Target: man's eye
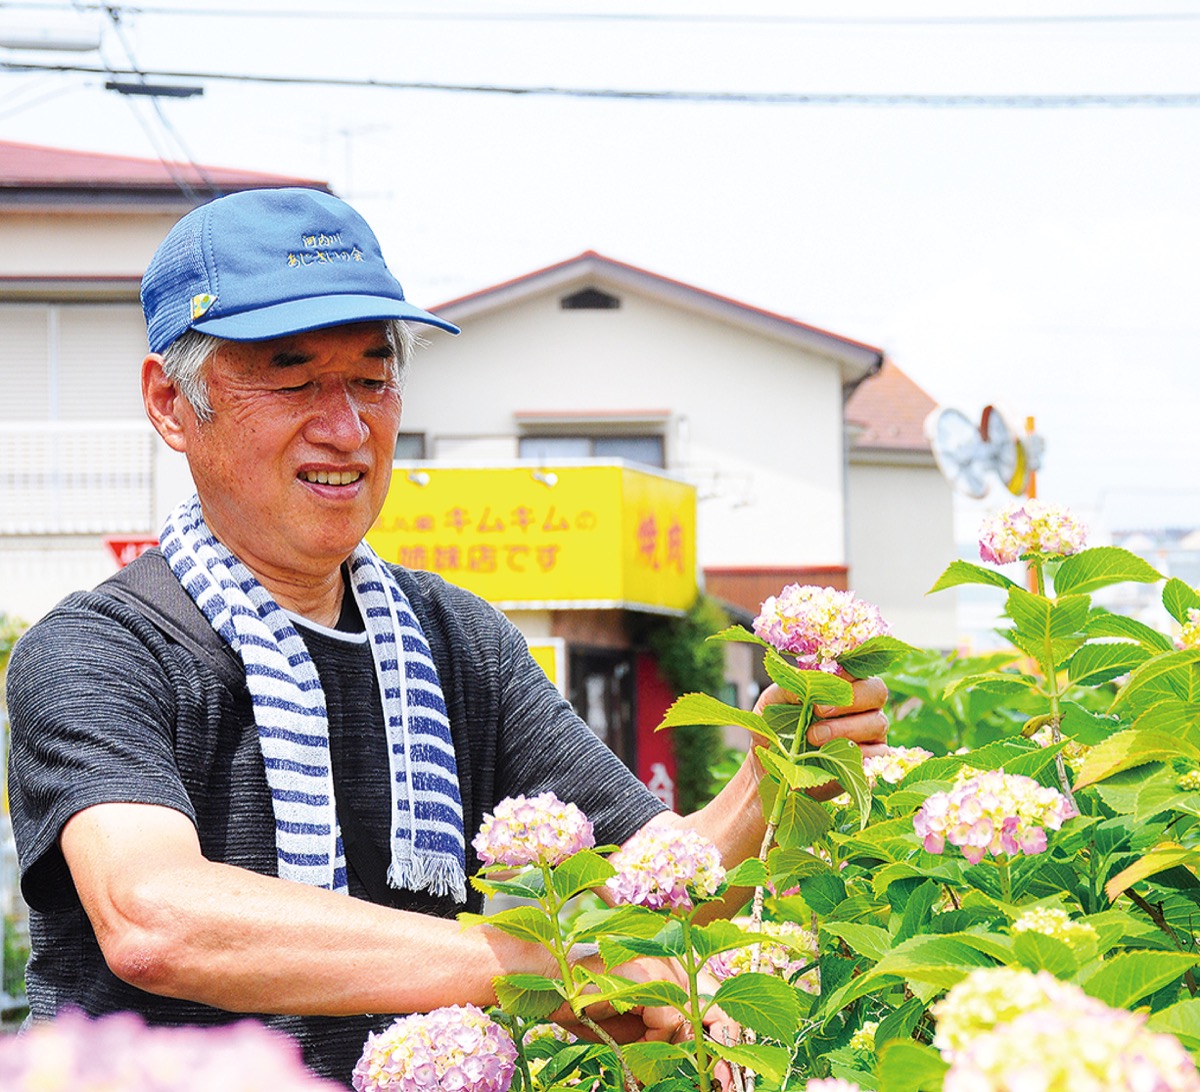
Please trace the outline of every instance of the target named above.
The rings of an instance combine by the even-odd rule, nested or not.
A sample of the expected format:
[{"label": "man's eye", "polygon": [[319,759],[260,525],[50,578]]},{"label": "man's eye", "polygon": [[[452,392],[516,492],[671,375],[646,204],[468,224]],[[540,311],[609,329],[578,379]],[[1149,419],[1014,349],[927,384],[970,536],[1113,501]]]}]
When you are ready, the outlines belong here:
[{"label": "man's eye", "polygon": [[386,379],[361,379],[360,384],[366,389],[373,392],[384,392],[388,387],[390,382]]}]

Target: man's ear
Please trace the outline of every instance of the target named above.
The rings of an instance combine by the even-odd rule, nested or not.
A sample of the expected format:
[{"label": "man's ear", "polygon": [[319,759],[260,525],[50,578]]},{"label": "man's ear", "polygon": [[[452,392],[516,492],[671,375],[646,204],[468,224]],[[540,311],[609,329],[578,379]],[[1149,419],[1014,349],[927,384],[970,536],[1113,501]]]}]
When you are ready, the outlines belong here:
[{"label": "man's ear", "polygon": [[184,407],[185,399],[175,383],[164,374],[162,355],[154,353],[145,356],[142,367],[142,391],[145,410],[153,426],[169,447],[178,452],[186,451],[187,443],[181,413],[186,413],[190,407]]}]

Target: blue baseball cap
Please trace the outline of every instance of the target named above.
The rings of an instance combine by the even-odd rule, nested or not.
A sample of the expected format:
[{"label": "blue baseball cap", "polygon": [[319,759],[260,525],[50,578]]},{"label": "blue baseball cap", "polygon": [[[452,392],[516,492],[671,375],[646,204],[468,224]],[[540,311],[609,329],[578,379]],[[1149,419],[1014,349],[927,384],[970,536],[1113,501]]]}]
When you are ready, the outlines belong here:
[{"label": "blue baseball cap", "polygon": [[141,297],[151,352],[160,352],[189,329],[236,341],[259,341],[352,322],[397,319],[424,323],[458,334],[456,326],[407,302],[400,284],[387,268],[375,235],[362,216],[342,200],[315,189],[287,188],[237,192],[196,208],[176,223],[154,255],[141,281]]}]

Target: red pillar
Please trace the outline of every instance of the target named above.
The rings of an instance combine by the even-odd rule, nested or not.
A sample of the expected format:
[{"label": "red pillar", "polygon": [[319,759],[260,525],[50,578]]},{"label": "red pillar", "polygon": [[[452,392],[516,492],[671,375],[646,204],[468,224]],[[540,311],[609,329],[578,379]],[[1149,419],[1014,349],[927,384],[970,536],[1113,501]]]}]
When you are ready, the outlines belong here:
[{"label": "red pillar", "polygon": [[636,758],[636,773],[640,780],[673,811],[676,806],[675,782],[676,766],[672,732],[668,729],[657,733],[655,729],[677,696],[663,678],[654,656],[647,652],[638,652],[635,660]]}]

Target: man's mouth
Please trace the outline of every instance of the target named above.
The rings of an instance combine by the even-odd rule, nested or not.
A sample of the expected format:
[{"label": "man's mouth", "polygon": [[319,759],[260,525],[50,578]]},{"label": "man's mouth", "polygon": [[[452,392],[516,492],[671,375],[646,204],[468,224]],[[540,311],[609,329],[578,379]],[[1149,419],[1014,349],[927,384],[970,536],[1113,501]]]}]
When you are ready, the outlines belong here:
[{"label": "man's mouth", "polygon": [[338,471],[322,471],[303,471],[300,475],[303,480],[315,484],[326,484],[340,486],[351,484],[363,477],[362,472],[354,470]]}]

